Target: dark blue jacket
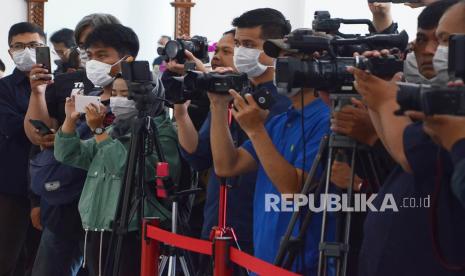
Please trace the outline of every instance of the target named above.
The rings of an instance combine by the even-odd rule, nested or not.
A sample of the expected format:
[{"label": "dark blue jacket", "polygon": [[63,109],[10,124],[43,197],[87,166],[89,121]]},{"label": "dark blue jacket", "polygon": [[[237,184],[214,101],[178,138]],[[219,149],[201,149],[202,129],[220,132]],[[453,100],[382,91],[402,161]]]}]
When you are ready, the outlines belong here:
[{"label": "dark blue jacket", "polygon": [[23,122],[28,107],[31,90],[29,80],[25,74],[17,69],[15,69],[12,74],[0,80],[0,193],[27,197],[28,185],[28,173],[29,155],[31,144],[25,134]]},{"label": "dark blue jacket", "polygon": [[[253,209],[253,200],[256,177],[256,172],[252,172],[236,177],[228,179],[228,183],[231,187],[228,193],[227,220],[227,225],[233,227],[237,235],[239,241],[243,243],[252,243]],[[210,113],[199,131],[198,146],[196,152],[189,154],[181,148],[182,155],[195,170],[205,170],[213,166],[210,138],[211,113]],[[207,188],[207,196],[204,211],[204,222],[202,232],[202,238],[208,239],[211,228],[218,224],[218,215],[219,183],[218,178],[212,169]],[[286,97],[277,94],[276,88],[272,82],[261,84],[258,88],[264,87],[270,91],[276,100],[276,104],[271,108],[270,112],[269,119],[278,114],[285,112],[290,107],[290,100]],[[241,130],[237,122],[233,121],[230,129],[232,137],[236,146],[238,146],[248,139],[247,135]]]}]

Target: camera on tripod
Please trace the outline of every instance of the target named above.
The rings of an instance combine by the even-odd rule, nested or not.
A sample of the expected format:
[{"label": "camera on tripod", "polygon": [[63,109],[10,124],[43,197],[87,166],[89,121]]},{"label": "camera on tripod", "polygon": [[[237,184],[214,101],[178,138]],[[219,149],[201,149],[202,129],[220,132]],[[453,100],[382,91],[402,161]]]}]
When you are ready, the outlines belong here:
[{"label": "camera on tripod", "polygon": [[[159,115],[163,111],[164,105],[163,100],[154,93],[153,93],[155,86],[153,82],[149,64],[149,61],[134,61],[129,57],[126,61],[121,63],[121,73],[122,77],[126,82],[128,86],[128,99],[136,101],[136,106],[139,111],[143,117],[147,111],[151,110],[149,115],[155,117]],[[158,107],[154,109],[154,105],[158,105]]]},{"label": "camera on tripod", "polygon": [[168,41],[164,48],[160,46],[157,50],[159,55],[167,57],[168,59],[175,60],[180,64],[184,64],[186,61],[185,50],[190,51],[193,55],[204,63],[209,63],[208,48],[208,41],[206,37],[199,36],[195,36],[190,39],[177,39]]},{"label": "camera on tripod", "polygon": [[[401,115],[408,110],[421,111],[428,115],[440,115],[438,114],[448,115],[465,116],[465,87],[454,87],[427,85],[409,84],[399,84],[399,90],[397,96],[397,101],[401,108],[395,113]],[[465,35],[452,35],[449,39],[448,69],[450,80],[465,80]]]},{"label": "camera on tripod", "polygon": [[[290,90],[294,88],[311,88],[336,93],[355,93],[353,86],[354,76],[346,70],[348,65],[364,70],[369,70],[372,74],[384,78],[391,78],[395,73],[403,71],[403,60],[393,55],[384,57],[368,58],[362,56],[352,57],[355,52],[361,53],[365,51],[396,48],[402,50],[406,48],[408,43],[408,36],[405,31],[400,34],[364,36],[346,39],[338,37],[321,36],[308,29],[300,29],[295,31],[283,40],[268,40],[264,45],[264,49],[268,56],[277,58],[276,67],[276,86]],[[292,56],[279,57],[281,50],[289,51]],[[324,54],[318,59],[312,56],[316,52]]]}]

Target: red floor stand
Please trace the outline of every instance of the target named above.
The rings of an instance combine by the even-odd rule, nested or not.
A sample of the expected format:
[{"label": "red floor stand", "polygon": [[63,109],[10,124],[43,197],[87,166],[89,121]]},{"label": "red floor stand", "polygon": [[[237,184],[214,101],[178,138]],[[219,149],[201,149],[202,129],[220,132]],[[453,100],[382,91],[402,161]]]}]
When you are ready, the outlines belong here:
[{"label": "red floor stand", "polygon": [[147,226],[159,227],[159,218],[145,218],[143,221],[143,233],[141,241],[142,242],[141,265],[141,276],[153,276],[158,275],[159,253],[159,241],[152,239],[147,236]]},{"label": "red floor stand", "polygon": [[215,237],[213,244],[214,250],[213,248],[214,258],[214,276],[232,276],[232,268],[230,258],[230,247],[233,241],[232,237]]}]

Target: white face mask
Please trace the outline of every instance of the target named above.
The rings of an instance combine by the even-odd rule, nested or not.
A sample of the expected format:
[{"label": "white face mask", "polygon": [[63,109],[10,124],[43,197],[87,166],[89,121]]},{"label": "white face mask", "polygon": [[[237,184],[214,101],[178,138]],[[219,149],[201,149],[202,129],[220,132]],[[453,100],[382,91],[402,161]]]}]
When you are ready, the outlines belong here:
[{"label": "white face mask", "polygon": [[124,120],[133,118],[137,116],[138,112],[136,107],[136,103],[132,100],[130,100],[126,97],[111,97],[110,100],[110,104],[111,112],[115,115],[116,119],[120,120]]},{"label": "white face mask", "polygon": [[16,65],[17,69],[23,72],[27,72],[31,71],[33,65],[36,64],[36,53],[35,49],[31,49],[27,47],[25,49],[18,51],[13,52],[12,54],[13,60]]},{"label": "white face mask", "polygon": [[86,66],[86,64],[89,60],[86,50],[84,49],[79,48],[79,56],[81,64],[81,66],[85,68]]},{"label": "white face mask", "polygon": [[441,81],[445,82],[449,81],[448,66],[448,60],[449,50],[448,46],[444,46],[440,45],[437,49],[433,58],[433,65],[436,72],[436,78],[440,78]]},{"label": "white face mask", "polygon": [[102,62],[95,60],[91,60],[87,62],[86,63],[86,74],[88,79],[96,86],[103,87],[107,86],[113,82],[114,78],[110,74],[112,67],[118,64],[121,60],[112,65]]},{"label": "white face mask", "polygon": [[436,72],[436,76],[430,79],[425,78],[419,71],[415,55],[413,52],[408,54],[404,63],[404,76],[406,81],[410,83],[424,84],[433,85],[431,84],[438,85],[444,85],[448,83],[449,78],[447,70],[447,61],[446,64],[446,69],[437,71],[436,66],[433,59],[433,64],[435,68]]},{"label": "white face mask", "polygon": [[249,78],[255,78],[263,74],[267,70],[268,66],[264,65],[259,62],[259,56],[264,51],[256,49],[247,48],[240,46],[242,47],[236,47],[234,51],[234,64],[237,69],[240,73],[246,73]]}]

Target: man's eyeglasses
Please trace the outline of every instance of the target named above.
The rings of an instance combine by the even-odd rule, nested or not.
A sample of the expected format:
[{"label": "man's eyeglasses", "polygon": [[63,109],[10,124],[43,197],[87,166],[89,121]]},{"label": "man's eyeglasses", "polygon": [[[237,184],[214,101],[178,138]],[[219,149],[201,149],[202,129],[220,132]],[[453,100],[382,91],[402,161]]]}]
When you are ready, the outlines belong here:
[{"label": "man's eyeglasses", "polygon": [[34,49],[38,47],[41,47],[46,46],[42,43],[36,42],[32,42],[30,43],[25,44],[23,43],[16,43],[12,45],[10,45],[10,49],[14,50],[12,51],[17,51],[24,50],[26,47],[30,49]]}]

